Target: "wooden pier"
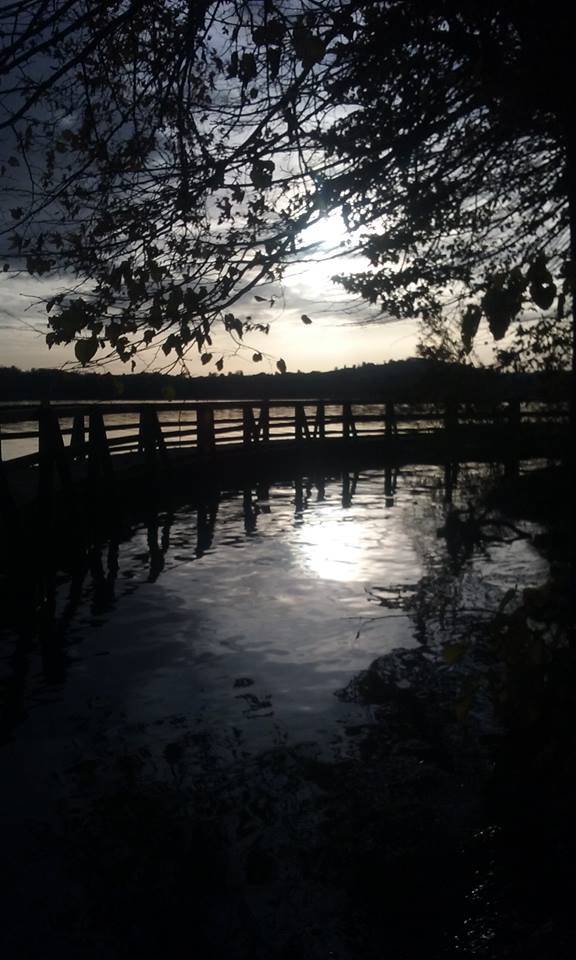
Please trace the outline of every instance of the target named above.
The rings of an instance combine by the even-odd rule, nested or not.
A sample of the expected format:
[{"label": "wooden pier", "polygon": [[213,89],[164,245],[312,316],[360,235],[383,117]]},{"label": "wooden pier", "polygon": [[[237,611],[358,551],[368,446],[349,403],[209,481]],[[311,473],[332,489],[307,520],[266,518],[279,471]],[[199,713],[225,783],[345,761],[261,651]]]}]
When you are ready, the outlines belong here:
[{"label": "wooden pier", "polygon": [[186,402],[10,404],[0,405],[0,500],[3,515],[9,516],[15,505],[37,504],[42,512],[50,510],[55,499],[85,486],[107,490],[125,479],[144,485],[153,477],[186,470],[197,476],[258,464],[307,458],[318,463],[362,450],[396,462],[421,462],[478,461],[563,456],[568,441],[568,405],[564,402],[520,400],[473,402],[413,403],[369,400],[275,400]]}]

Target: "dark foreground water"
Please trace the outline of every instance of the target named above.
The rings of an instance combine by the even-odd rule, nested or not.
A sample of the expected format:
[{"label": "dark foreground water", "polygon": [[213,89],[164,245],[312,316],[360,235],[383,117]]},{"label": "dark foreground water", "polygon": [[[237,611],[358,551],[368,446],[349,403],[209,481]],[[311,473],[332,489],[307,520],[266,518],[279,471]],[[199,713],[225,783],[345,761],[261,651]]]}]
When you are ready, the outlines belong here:
[{"label": "dark foreground water", "polygon": [[[3,925],[9,957],[131,957],[197,953],[201,957],[261,958],[527,956],[551,921],[548,907],[536,911],[517,884],[523,863],[499,851],[510,835],[490,809],[490,789],[500,769],[495,746],[507,741],[511,707],[531,713],[532,693],[510,694],[510,667],[500,637],[521,628],[529,659],[542,663],[541,647],[558,628],[525,604],[549,578],[549,562],[536,547],[540,527],[489,505],[486,496],[502,474],[501,468],[469,465],[455,474],[430,466],[282,482],[239,491],[220,491],[190,505],[161,503],[143,517],[93,525],[74,554],[48,556],[40,565],[42,584],[28,597],[26,615],[9,610],[14,583],[5,575],[2,678],[5,697],[5,736],[2,748]],[[549,941],[562,956],[564,928]],[[502,856],[504,880],[493,877]]]}]

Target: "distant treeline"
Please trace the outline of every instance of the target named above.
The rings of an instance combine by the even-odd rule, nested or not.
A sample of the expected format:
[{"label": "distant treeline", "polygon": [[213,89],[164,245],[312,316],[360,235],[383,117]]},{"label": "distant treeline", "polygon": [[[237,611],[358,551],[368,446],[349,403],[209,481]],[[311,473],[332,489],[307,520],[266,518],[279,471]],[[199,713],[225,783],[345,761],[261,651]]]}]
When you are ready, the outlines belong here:
[{"label": "distant treeline", "polygon": [[432,400],[457,399],[568,398],[569,375],[561,373],[535,374],[503,374],[491,369],[481,369],[416,358],[382,364],[370,364],[324,372],[244,375],[240,373],[193,377],[177,376],[158,373],[119,374],[88,372],[70,372],[54,369],[37,369],[22,371],[15,367],[0,367],[0,401],[160,400],[249,399],[279,399],[283,398]]}]

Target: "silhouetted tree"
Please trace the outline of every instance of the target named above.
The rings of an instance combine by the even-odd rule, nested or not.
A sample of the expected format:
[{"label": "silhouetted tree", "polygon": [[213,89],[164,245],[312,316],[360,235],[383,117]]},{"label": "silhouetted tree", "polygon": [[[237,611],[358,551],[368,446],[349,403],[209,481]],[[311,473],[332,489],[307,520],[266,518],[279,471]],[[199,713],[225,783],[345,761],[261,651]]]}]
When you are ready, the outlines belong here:
[{"label": "silhouetted tree", "polygon": [[[317,105],[308,104],[327,45],[339,33],[334,17],[338,4],[327,5],[327,13],[307,2],[284,5],[182,0],[115,0],[105,3],[20,0],[3,6],[0,22],[6,42],[0,60],[0,75],[5,82],[0,120],[7,151],[2,173],[11,201],[5,208],[6,271],[24,269],[37,276],[67,270],[86,282],[83,287],[57,293],[46,305],[49,317],[48,345],[73,342],[80,363],[102,357],[101,347],[126,361],[151,343],[159,341],[166,356],[181,357],[196,347],[205,363],[211,362],[211,329],[220,321],[240,346],[246,331],[267,332],[267,325],[240,318],[231,310],[237,301],[260,283],[279,279],[283,263],[295,252],[298,231],[317,211],[306,190],[293,192],[292,180],[299,177],[297,136],[307,128],[307,112],[317,124]],[[294,152],[293,170],[279,166],[283,155]]]},{"label": "silhouetted tree", "polygon": [[[512,346],[500,358],[512,366],[522,352],[559,360],[570,350],[569,307],[573,276],[570,260],[570,229],[575,246],[574,86],[571,75],[571,33],[565,9],[555,0],[544,8],[532,0],[488,0],[482,3],[447,0],[386,0],[358,6],[363,22],[328,80],[328,96],[346,109],[322,138],[329,156],[341,160],[342,173],[326,185],[326,194],[338,193],[349,227],[363,231],[361,247],[371,264],[369,269],[341,279],[346,289],[381,304],[383,312],[394,317],[421,317],[424,325],[424,355],[463,359],[470,354],[480,320],[484,317],[495,340],[503,339],[515,318],[523,320]],[[527,323],[526,307],[539,319]]]},{"label": "silhouetted tree", "polygon": [[168,357],[182,358],[193,347],[221,370],[223,361],[210,353],[213,326],[221,322],[238,343],[259,324],[232,311],[237,302],[261,283],[279,279],[287,262],[303,254],[297,237],[304,227],[330,210],[339,209],[371,267],[340,279],[346,289],[380,305],[385,316],[422,319],[426,354],[444,358],[469,357],[482,317],[499,342],[517,318],[516,337],[499,358],[510,367],[545,354],[554,366],[569,347],[568,316],[573,284],[570,249],[575,243],[574,103],[570,78],[570,31],[558,0],[543,9],[533,0],[464,0],[281,0],[191,3],[187,0],[60,4],[22,1],[6,5],[2,16],[8,41],[1,72],[17,78],[5,95],[5,128],[15,140],[4,171],[7,186],[20,191],[10,232],[14,263],[36,274],[66,268],[89,280],[84,293],[57,296],[49,303],[50,343],[74,342],[80,362],[103,356],[101,344],[126,361],[157,340]]}]

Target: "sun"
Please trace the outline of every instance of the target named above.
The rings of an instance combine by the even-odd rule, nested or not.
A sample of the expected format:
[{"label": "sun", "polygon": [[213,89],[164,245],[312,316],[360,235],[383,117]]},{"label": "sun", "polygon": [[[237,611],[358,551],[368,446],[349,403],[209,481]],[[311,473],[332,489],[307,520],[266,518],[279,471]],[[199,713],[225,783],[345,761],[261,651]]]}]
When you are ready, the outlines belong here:
[{"label": "sun", "polygon": [[344,244],[349,235],[348,231],[339,210],[337,210],[320,216],[318,220],[304,230],[301,235],[302,246],[306,246],[314,244],[318,245],[318,252],[320,256],[324,255]]}]

